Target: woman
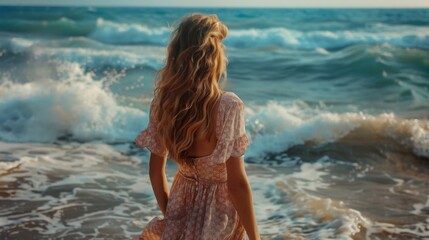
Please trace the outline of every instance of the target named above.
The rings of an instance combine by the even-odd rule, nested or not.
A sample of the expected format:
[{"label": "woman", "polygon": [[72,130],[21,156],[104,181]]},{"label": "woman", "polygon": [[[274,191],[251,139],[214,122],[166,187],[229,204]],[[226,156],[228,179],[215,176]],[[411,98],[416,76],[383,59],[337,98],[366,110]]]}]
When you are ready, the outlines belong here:
[{"label": "woman", "polygon": [[[250,240],[260,239],[255,218],[251,190],[245,171],[243,155],[250,142],[244,126],[244,104],[236,94],[220,89],[219,82],[221,78],[226,76],[226,60],[222,41],[227,35],[227,27],[214,15],[193,14],[184,18],[177,29],[173,33],[172,38],[167,50],[166,66],[159,71],[150,110],[148,127],[139,134],[135,140],[136,146],[147,147],[151,152],[149,170],[150,179],[157,202],[164,216],[153,218],[142,232],[140,239],[245,239],[246,232]],[[164,171],[168,153],[179,166],[169,193],[166,176]]]}]

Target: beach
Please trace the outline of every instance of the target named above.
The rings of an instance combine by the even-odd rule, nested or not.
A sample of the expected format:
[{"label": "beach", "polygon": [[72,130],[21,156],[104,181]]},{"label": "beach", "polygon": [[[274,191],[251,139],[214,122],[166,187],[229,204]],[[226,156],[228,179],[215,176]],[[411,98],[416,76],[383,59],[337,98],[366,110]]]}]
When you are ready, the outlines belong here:
[{"label": "beach", "polygon": [[[429,26],[429,9],[264,9],[242,8],[148,8],[66,7],[0,7],[0,239],[130,239],[138,235],[150,219],[161,214],[153,194],[148,173],[149,151],[133,145],[134,138],[147,126],[149,107],[153,94],[153,80],[157,70],[163,66],[170,33],[183,15],[193,12],[214,13],[230,28],[225,43],[228,60],[228,80],[221,85],[236,94],[244,101],[246,129],[252,141],[245,155],[246,169],[252,188],[256,215],[262,239],[429,239]],[[169,159],[166,170],[170,186],[178,167]]]}]

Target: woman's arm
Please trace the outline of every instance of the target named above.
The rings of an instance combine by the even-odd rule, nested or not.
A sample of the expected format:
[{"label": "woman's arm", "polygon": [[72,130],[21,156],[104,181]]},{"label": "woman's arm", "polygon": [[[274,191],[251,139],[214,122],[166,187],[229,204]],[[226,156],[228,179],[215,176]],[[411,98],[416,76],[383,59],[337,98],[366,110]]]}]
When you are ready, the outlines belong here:
[{"label": "woman's arm", "polygon": [[260,238],[253,207],[253,200],[250,186],[245,169],[244,161],[243,157],[231,157],[226,161],[228,179],[227,184],[230,198],[232,202],[236,209],[242,223],[250,240],[259,240]]},{"label": "woman's arm", "polygon": [[169,189],[167,180],[165,172],[165,168],[167,159],[166,155],[164,158],[153,153],[151,153],[150,157],[149,170],[149,174],[151,182],[152,187],[157,201],[160,209],[165,216],[166,211],[168,202],[169,194]]}]

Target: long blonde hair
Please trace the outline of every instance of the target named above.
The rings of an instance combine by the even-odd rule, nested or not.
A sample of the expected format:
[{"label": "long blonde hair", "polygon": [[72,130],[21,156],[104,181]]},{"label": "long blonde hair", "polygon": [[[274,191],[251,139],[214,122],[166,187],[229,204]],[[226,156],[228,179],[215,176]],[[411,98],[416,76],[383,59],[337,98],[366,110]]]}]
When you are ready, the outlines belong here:
[{"label": "long blonde hair", "polygon": [[210,139],[215,135],[216,123],[210,120],[211,116],[214,116],[223,91],[219,85],[221,78],[226,79],[226,64],[227,60],[224,51],[224,46],[221,41],[227,36],[228,28],[214,15],[192,14],[183,18],[179,26],[173,31],[170,43],[167,48],[167,57],[165,66],[157,72],[154,94],[158,99],[158,109],[155,113],[157,123],[157,132],[162,144],[168,149],[171,159],[180,162],[190,163],[188,149],[193,145],[197,132]]}]

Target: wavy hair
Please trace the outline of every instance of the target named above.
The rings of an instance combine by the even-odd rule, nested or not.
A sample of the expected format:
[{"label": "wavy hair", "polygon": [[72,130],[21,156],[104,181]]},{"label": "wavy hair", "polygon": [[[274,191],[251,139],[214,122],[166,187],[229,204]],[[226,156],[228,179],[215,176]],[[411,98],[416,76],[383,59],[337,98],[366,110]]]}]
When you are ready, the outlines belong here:
[{"label": "wavy hair", "polygon": [[227,59],[224,52],[224,46],[221,41],[227,36],[228,28],[214,15],[207,15],[196,13],[184,17],[177,28],[173,32],[167,50],[166,65],[158,71],[154,92],[159,101],[155,115],[157,122],[157,132],[163,146],[167,148],[172,159],[178,162],[192,163],[188,150],[194,143],[197,133],[211,139],[215,134],[216,122],[211,121],[211,116],[216,116],[217,107],[223,91],[219,85],[222,78],[226,81],[226,67]]}]

